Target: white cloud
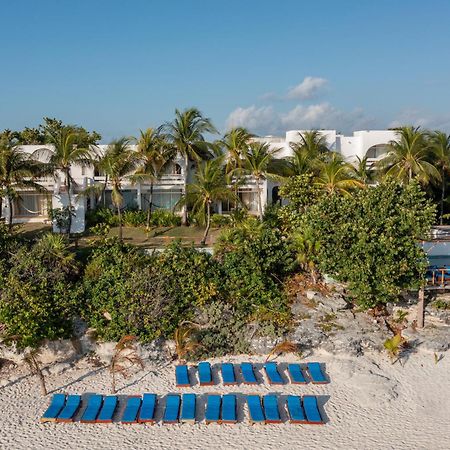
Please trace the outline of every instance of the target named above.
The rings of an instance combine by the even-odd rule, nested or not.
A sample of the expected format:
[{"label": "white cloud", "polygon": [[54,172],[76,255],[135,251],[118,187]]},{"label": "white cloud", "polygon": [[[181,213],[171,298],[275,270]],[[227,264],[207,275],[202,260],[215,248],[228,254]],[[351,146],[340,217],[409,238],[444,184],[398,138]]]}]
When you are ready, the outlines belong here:
[{"label": "white cloud", "polygon": [[430,115],[423,112],[417,109],[405,109],[398,115],[396,119],[392,121],[389,125],[389,127],[397,127],[405,125],[422,126],[420,127],[431,129],[438,129],[443,131],[450,132],[450,115]]},{"label": "white cloud", "polygon": [[318,77],[306,76],[302,82],[288,91],[286,98],[291,99],[299,99],[303,100],[315,98],[319,94],[321,90],[328,82],[326,79]]},{"label": "white cloud", "polygon": [[238,107],[229,114],[227,121],[227,128],[229,129],[235,127],[245,127],[254,132],[267,134],[268,133],[274,132],[279,130],[279,116],[271,106],[267,106],[257,107],[253,105],[247,108]]},{"label": "white cloud", "polygon": [[366,116],[363,110],[359,108],[349,111],[343,111],[326,102],[314,104],[306,105],[299,104],[290,110],[283,112],[276,111],[270,106],[257,107],[253,105],[247,108],[238,108],[230,114],[227,121],[228,127],[241,126],[248,128],[251,131],[260,134],[279,134],[283,135],[287,130],[298,129],[311,129],[315,128],[322,129],[335,129],[339,131],[348,132],[359,129],[367,129],[377,125],[376,121]]}]

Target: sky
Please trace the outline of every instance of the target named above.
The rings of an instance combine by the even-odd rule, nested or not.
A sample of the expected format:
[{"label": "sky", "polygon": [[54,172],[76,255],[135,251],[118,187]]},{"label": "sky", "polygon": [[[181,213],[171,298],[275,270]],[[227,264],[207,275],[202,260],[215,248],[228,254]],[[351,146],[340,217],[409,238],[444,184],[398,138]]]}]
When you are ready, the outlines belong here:
[{"label": "sky", "polygon": [[445,0],[163,0],[2,0],[0,13],[0,129],[19,129],[38,125],[46,115],[102,133],[104,143],[121,136],[136,136],[140,129],[157,126],[173,118],[175,110],[195,106],[223,132],[233,126],[247,126],[253,133],[282,135],[289,129],[328,128],[347,133],[363,129],[377,129],[407,124],[450,131],[450,28],[447,23],[450,16],[450,1]]}]

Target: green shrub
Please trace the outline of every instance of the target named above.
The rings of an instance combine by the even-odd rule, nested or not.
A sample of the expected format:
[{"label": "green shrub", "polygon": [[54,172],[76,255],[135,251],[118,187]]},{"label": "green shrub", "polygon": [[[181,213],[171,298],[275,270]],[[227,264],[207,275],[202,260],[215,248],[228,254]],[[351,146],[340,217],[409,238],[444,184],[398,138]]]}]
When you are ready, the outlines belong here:
[{"label": "green shrub", "polygon": [[211,226],[214,227],[222,227],[229,226],[231,223],[231,218],[228,216],[220,214],[213,214],[211,217]]},{"label": "green shrub", "polygon": [[366,309],[379,304],[397,300],[401,291],[405,289],[417,288],[423,283],[427,261],[423,250],[418,242],[428,235],[434,219],[435,209],[417,183],[413,182],[406,186],[387,181],[376,187],[357,191],[351,196],[332,195],[323,198],[315,205],[309,207],[304,217],[305,225],[313,235],[310,237],[318,242],[316,258],[322,273],[327,273],[337,280],[348,284],[349,289],[358,304]]},{"label": "green shrub", "polygon": [[139,210],[125,210],[122,217],[124,225],[132,227],[136,227],[145,226],[146,224],[147,218],[147,214],[145,211]]},{"label": "green shrub", "polygon": [[15,253],[10,262],[11,266],[9,273],[0,281],[0,321],[5,327],[5,334],[15,336],[19,347],[36,346],[44,339],[57,339],[71,336],[72,328],[72,320],[81,306],[75,299],[74,283],[78,269],[72,254],[68,250],[64,238],[59,235],[47,234],[31,248],[24,246]]},{"label": "green shrub", "polygon": [[113,227],[118,225],[118,217],[115,212],[111,209],[106,207],[99,207],[93,210],[88,210],[86,213],[86,223],[88,228],[96,225],[100,223],[103,223]]},{"label": "green shrub", "polygon": [[150,224],[151,223],[152,226],[161,227],[181,226],[181,217],[177,215],[171,211],[162,209],[159,209],[152,211]]}]

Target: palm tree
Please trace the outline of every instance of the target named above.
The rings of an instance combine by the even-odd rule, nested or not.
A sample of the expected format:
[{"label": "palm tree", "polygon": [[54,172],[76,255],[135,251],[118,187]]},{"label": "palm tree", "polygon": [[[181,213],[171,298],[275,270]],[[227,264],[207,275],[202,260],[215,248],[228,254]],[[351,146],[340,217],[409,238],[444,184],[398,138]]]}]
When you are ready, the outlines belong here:
[{"label": "palm tree", "polygon": [[1,214],[4,196],[8,202],[9,214],[8,223],[10,228],[12,226],[13,216],[13,200],[19,198],[18,189],[31,189],[43,192],[45,188],[33,180],[44,170],[42,164],[38,162],[21,150],[15,139],[4,135],[0,140],[0,214]]},{"label": "palm tree", "polygon": [[271,149],[268,143],[252,142],[244,156],[245,159],[243,168],[245,174],[252,176],[255,180],[258,196],[258,209],[259,219],[262,220],[263,215],[261,182],[270,174],[275,173],[274,162],[274,156],[281,149]]},{"label": "palm tree", "polygon": [[223,163],[223,158],[216,158],[216,159],[205,161],[199,164],[198,169],[195,175],[194,183],[188,184],[186,194],[182,199],[180,204],[188,204],[192,205],[194,211],[206,214],[206,228],[200,244],[205,245],[210,228],[211,210],[211,206],[215,201],[228,200],[238,202],[238,198],[230,188],[228,184]]},{"label": "palm tree", "polygon": [[403,182],[408,182],[415,178],[420,182],[425,185],[431,181],[440,179],[439,171],[429,162],[430,152],[430,148],[426,138],[426,134],[419,127],[405,126],[397,129],[398,140],[391,141],[388,145],[388,155],[378,162],[379,166],[388,177],[394,177]]},{"label": "palm tree", "polygon": [[428,134],[431,150],[433,155],[436,159],[435,163],[440,172],[441,191],[440,208],[440,224],[443,225],[444,206],[445,196],[446,176],[450,169],[450,136],[441,131],[435,131]]},{"label": "palm tree", "polygon": [[121,241],[123,236],[122,229],[122,218],[121,209],[123,205],[123,201],[122,184],[124,179],[131,176],[133,171],[137,168],[139,162],[138,153],[130,148],[131,139],[124,137],[113,141],[107,148],[104,155],[99,162],[98,166],[109,180],[112,190],[111,196],[113,205],[117,208],[119,223],[119,238]]},{"label": "palm tree", "polygon": [[160,179],[168,165],[173,159],[175,155],[172,146],[170,146],[165,137],[160,130],[156,130],[151,127],[144,131],[140,130],[140,136],[137,147],[137,155],[140,161],[139,167],[135,174],[130,178],[134,182],[149,182],[150,187],[147,214],[147,227],[149,229],[153,204],[153,194],[154,184]]},{"label": "palm tree", "polygon": [[[175,110],[175,118],[172,123],[167,123],[164,128],[167,132],[167,136],[175,148],[178,153],[184,157],[185,162],[184,185],[184,194],[186,194],[190,168],[190,161],[194,161],[198,162],[202,160],[210,157],[209,151],[210,145],[205,141],[204,133],[215,133],[217,132],[210,119],[204,117],[197,108],[191,108],[184,111]],[[183,207],[183,214],[182,221],[183,225],[187,225],[187,207]]]},{"label": "palm tree", "polygon": [[93,164],[93,150],[78,146],[79,137],[72,126],[63,126],[57,130],[48,134],[48,143],[53,145],[53,149],[44,148],[36,150],[35,155],[48,155],[48,171],[52,173],[55,177],[59,171],[63,173],[64,179],[64,184],[66,189],[68,201],[68,216],[67,235],[70,236],[73,212],[72,198],[73,188],[76,184],[71,174],[71,167],[74,165],[88,166]]},{"label": "palm tree", "polygon": [[330,194],[337,193],[348,195],[352,189],[365,186],[363,185],[365,184],[355,178],[355,168],[350,164],[345,162],[340,154],[332,152],[328,158],[318,163],[318,174],[315,178],[315,184],[322,189]]},{"label": "palm tree", "polygon": [[362,158],[356,156],[357,160],[357,164],[355,168],[355,174],[357,179],[366,185],[373,181],[374,177],[374,171],[371,166],[369,166],[367,162],[369,157],[367,155]]}]

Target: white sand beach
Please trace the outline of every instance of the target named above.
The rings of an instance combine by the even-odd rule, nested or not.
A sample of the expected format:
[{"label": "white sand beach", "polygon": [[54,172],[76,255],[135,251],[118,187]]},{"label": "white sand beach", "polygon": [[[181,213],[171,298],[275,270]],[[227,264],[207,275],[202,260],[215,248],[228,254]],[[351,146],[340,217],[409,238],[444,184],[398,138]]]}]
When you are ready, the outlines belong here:
[{"label": "white sand beach", "polygon": [[[262,381],[258,386],[250,387],[241,384],[235,387],[222,387],[216,366],[213,373],[218,384],[211,387],[201,387],[197,384],[182,391],[175,388],[173,364],[160,369],[148,363],[144,370],[127,379],[119,381],[119,396],[152,392],[163,395],[172,392],[193,392],[201,395],[211,392],[258,393],[262,395],[272,392],[282,395],[293,394],[300,395],[313,394],[319,396],[319,404],[326,421],[324,426],[288,424],[286,412],[282,411],[284,423],[280,425],[249,425],[248,414],[243,395],[238,401],[239,423],[235,425],[206,425],[203,420],[204,397],[200,397],[196,415],[202,420],[195,424],[162,425],[160,421],[154,425],[123,425],[117,422],[121,412],[120,407],[113,424],[84,424],[77,422],[68,424],[40,423],[39,419],[52,397],[41,397],[35,379],[24,374],[0,389],[0,449],[136,449],[140,448],[183,449],[221,448],[226,449],[254,448],[361,449],[450,449],[450,358],[445,353],[442,360],[436,365],[433,353],[423,352],[411,355],[403,366],[398,363],[392,365],[386,356],[377,354],[354,357],[339,357],[318,353],[305,360],[325,363],[326,371],[331,380],[330,385],[289,385],[269,387],[262,370],[258,371]],[[106,368],[89,366],[82,359],[77,366],[59,375],[47,376],[48,391],[85,394],[94,393],[109,394],[110,376]],[[250,360],[260,369],[264,358],[239,356],[228,359],[235,362]],[[157,408],[157,418],[161,419],[164,397]],[[292,356],[278,358],[280,363],[294,360]]]}]

